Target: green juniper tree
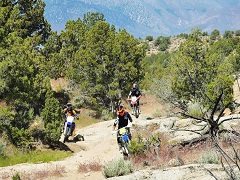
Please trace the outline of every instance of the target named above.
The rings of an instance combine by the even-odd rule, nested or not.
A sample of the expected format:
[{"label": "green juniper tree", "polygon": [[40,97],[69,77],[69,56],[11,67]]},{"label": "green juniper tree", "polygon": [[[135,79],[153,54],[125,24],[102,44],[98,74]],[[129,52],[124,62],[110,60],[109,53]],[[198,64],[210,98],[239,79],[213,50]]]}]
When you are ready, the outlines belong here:
[{"label": "green juniper tree", "polygon": [[59,141],[61,135],[61,131],[63,122],[62,110],[61,106],[59,102],[54,96],[53,92],[50,88],[46,93],[45,99],[45,105],[42,111],[41,116],[43,118],[45,130],[45,141],[50,144]]},{"label": "green juniper tree", "polygon": [[[198,103],[202,112],[201,116],[193,118],[208,123],[209,131],[211,135],[215,136],[222,122],[220,122],[220,118],[227,107],[231,108],[233,101],[233,85],[234,79],[232,75],[234,71],[233,65],[230,59],[217,51],[212,52],[211,49],[208,44],[201,40],[199,32],[198,31],[192,33],[186,42],[182,44],[177,52],[172,56],[169,66],[168,73],[167,77],[170,82],[170,86],[167,90],[171,90],[171,93],[165,93],[169,96],[167,99],[174,103],[182,110],[182,115],[189,117],[193,117],[188,111],[188,106],[191,104]],[[213,117],[218,114],[217,118]]]},{"label": "green juniper tree", "polygon": [[5,123],[1,124],[0,127],[6,135],[11,143],[18,147],[30,147],[33,140],[29,128],[33,122],[36,115],[40,113],[42,104],[41,95],[44,91],[43,74],[41,71],[41,62],[43,61],[43,57],[38,51],[41,44],[43,45],[50,32],[50,26],[43,16],[45,4],[40,0],[14,1],[12,0],[0,1],[0,80],[0,100],[6,102],[8,113],[11,114],[11,118],[7,117],[4,120]]},{"label": "green juniper tree", "polygon": [[7,35],[13,32],[17,33],[17,36],[24,38],[26,38],[32,36],[37,36],[41,35],[42,39],[42,44],[46,40],[49,34],[50,30],[50,26],[49,24],[44,17],[44,12],[45,4],[43,1],[39,0],[27,0],[23,1],[19,0],[5,0],[0,2],[0,42],[3,42],[3,39],[7,37]]}]

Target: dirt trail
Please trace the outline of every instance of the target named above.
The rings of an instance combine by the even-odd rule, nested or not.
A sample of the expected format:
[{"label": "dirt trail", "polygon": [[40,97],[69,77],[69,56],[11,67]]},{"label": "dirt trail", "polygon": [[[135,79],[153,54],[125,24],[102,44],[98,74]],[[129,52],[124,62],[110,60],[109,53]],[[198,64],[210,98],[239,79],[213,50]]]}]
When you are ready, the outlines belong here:
[{"label": "dirt trail", "polygon": [[[100,180],[105,179],[102,172],[86,172],[88,173],[78,172],[79,164],[90,164],[95,162],[103,165],[112,160],[123,156],[118,152],[118,148],[116,140],[116,136],[111,134],[114,120],[109,120],[88,126],[84,128],[77,130],[77,134],[78,133],[84,136],[85,141],[71,142],[67,142],[66,145],[74,152],[73,156],[60,161],[55,162],[35,164],[31,164],[25,163],[12,166],[4,167],[0,168],[0,179],[8,180],[12,179],[11,177],[17,173],[22,174],[28,174],[30,179],[36,179],[34,174],[42,172],[52,171],[57,169],[62,170],[63,177],[56,177],[56,176],[44,178],[48,180],[53,180],[58,179],[62,180],[66,179],[71,180],[77,180],[81,179],[88,180]],[[150,96],[142,98],[143,105],[141,107],[143,113],[153,113],[156,107],[155,97]],[[146,121],[140,118],[145,116],[143,114],[137,119],[132,116],[134,123],[137,124],[137,123],[144,124]],[[144,102],[148,100],[148,103]]]},{"label": "dirt trail", "polygon": [[[0,168],[0,179],[4,179],[3,177],[10,173],[14,175],[18,172],[21,174],[22,171],[28,174],[32,174],[38,171],[42,171],[51,169],[55,169],[60,167],[64,167],[64,168],[67,173],[64,173],[64,177],[57,177],[57,179],[67,179],[71,180],[78,179],[105,179],[101,172],[91,173],[93,172],[86,173],[82,173],[78,172],[79,164],[84,164],[82,163],[88,164],[94,162],[103,164],[122,155],[118,151],[116,141],[116,137],[111,134],[112,126],[114,119],[109,121],[101,122],[97,124],[92,125],[79,130],[79,133],[85,137],[85,141],[79,141],[75,143],[73,142],[67,142],[66,145],[75,152],[74,156],[64,159],[65,160],[55,162],[38,164],[21,164],[13,166],[6,167]],[[50,180],[52,179],[56,179],[56,177],[46,178]]]},{"label": "dirt trail", "polygon": [[[118,148],[116,140],[116,136],[111,134],[114,120],[110,120],[108,121],[100,122],[78,130],[76,132],[84,136],[85,141],[79,141],[75,143],[71,141],[65,143],[69,148],[75,152],[73,156],[60,161],[47,163],[35,164],[31,164],[25,163],[12,166],[4,167],[0,168],[0,179],[8,180],[12,179],[11,177],[17,173],[22,174],[22,173],[34,176],[34,174],[39,173],[45,171],[49,171],[57,169],[61,170],[65,171],[62,173],[63,177],[56,177],[56,176],[44,178],[48,180],[53,180],[57,179],[62,180],[68,179],[69,180],[77,180],[81,179],[88,180],[100,180],[105,179],[102,172],[78,172],[79,164],[90,164],[99,163],[103,165],[112,160],[123,156],[118,152]],[[141,120],[141,116],[137,121],[133,116],[133,123],[145,123],[144,120]],[[36,179],[30,177],[28,179]]]},{"label": "dirt trail", "polygon": [[[116,137],[111,134],[114,120],[109,120],[92,125],[78,130],[77,133],[84,135],[85,141],[71,142],[67,142],[66,145],[74,152],[73,156],[60,161],[55,162],[35,164],[31,164],[25,163],[12,166],[4,167],[0,168],[0,179],[8,180],[9,179],[18,172],[21,176],[22,173],[29,175],[29,179],[36,179],[34,174],[42,172],[52,171],[58,169],[60,170],[63,175],[63,177],[56,177],[44,178],[49,180],[62,179],[66,179],[70,180],[81,179],[88,180],[93,179],[98,180],[105,179],[101,172],[93,172],[83,173],[78,171],[79,165],[81,163],[89,164],[94,162],[99,163],[103,165],[107,162],[111,160],[122,156],[119,152],[116,140]],[[148,111],[148,109],[144,110],[144,107],[148,107],[152,110],[151,106],[154,104],[146,104],[142,107],[142,111]],[[143,97],[143,102],[147,100],[147,98]],[[151,102],[150,99],[149,97],[147,101]],[[63,174],[62,172],[68,172]]]},{"label": "dirt trail", "polygon": [[[112,160],[118,158],[122,157],[118,150],[116,139],[116,135],[111,135],[112,127],[114,120],[110,120],[108,121],[100,122],[77,130],[77,134],[78,133],[84,136],[85,141],[71,142],[73,141],[66,142],[66,145],[74,152],[73,156],[60,161],[47,163],[35,164],[31,164],[25,163],[12,166],[4,167],[0,168],[0,179],[8,180],[12,179],[11,177],[17,173],[22,174],[28,174],[34,178],[29,177],[29,179],[36,179],[34,174],[39,173],[46,171],[53,171],[57,169],[64,171],[64,173],[60,173],[64,176],[62,177],[56,177],[56,176],[44,178],[48,180],[53,180],[57,179],[64,180],[66,179],[71,180],[77,180],[81,179],[88,180],[100,180],[105,179],[102,172],[78,172],[79,164],[90,164],[99,163],[103,165]],[[135,117],[132,117],[134,122],[145,123],[140,117],[137,121]]]}]

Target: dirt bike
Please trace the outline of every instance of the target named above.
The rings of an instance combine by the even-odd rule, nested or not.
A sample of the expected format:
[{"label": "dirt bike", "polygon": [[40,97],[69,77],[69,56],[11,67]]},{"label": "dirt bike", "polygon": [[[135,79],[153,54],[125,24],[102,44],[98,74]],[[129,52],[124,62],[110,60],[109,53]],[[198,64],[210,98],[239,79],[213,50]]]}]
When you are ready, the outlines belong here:
[{"label": "dirt bike", "polygon": [[131,106],[133,111],[133,115],[137,118],[138,118],[140,113],[139,109],[138,102],[137,102],[139,98],[135,97],[137,96],[132,96],[132,97],[127,99],[127,101],[131,101],[130,104],[131,102]]},{"label": "dirt bike", "polygon": [[128,146],[131,140],[130,137],[129,128],[132,126],[130,125],[127,126],[117,130],[116,132],[115,130],[115,133],[119,132],[118,133],[117,139],[118,137],[121,143],[121,148],[124,159],[127,159],[130,153]]},{"label": "dirt bike", "polygon": [[64,137],[63,142],[64,144],[72,134],[73,131],[75,127],[75,123],[74,121],[75,117],[73,116],[67,116],[66,119],[66,121],[64,125],[64,129],[63,133]]}]

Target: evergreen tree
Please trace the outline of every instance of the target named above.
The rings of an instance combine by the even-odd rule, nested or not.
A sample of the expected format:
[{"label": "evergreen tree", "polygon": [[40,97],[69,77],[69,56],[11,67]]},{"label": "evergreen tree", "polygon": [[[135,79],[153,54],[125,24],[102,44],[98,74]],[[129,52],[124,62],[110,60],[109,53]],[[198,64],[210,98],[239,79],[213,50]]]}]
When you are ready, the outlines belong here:
[{"label": "evergreen tree", "polygon": [[43,118],[45,130],[45,141],[48,143],[53,143],[59,141],[61,135],[61,131],[64,120],[62,114],[62,110],[59,102],[55,97],[54,99],[54,95],[51,89],[49,89],[46,94],[45,99],[46,97],[44,109],[42,110],[41,117]]},{"label": "evergreen tree", "polygon": [[127,93],[132,83],[138,81],[143,77],[142,70],[142,64],[141,62],[145,54],[145,50],[144,47],[138,45],[137,41],[129,34],[124,30],[117,33],[115,32],[115,28],[111,27],[108,23],[101,21],[95,24],[90,30],[85,33],[85,41],[83,42],[84,46],[80,46],[79,50],[75,54],[74,62],[76,63],[74,67],[78,67],[73,71],[75,75],[75,82],[81,83],[82,92],[92,100],[88,101],[96,108],[101,104],[105,107],[113,106],[114,102],[118,99],[122,92]]},{"label": "evergreen tree", "polygon": [[1,53],[0,60],[1,58],[0,67],[0,78],[1,76],[0,85],[0,91],[2,96],[7,100],[8,104],[14,105],[16,111],[24,111],[25,108],[29,109],[31,107],[37,107],[38,98],[40,97],[41,89],[40,83],[41,79],[39,72],[39,67],[38,65],[41,58],[44,58],[39,55],[33,47],[32,42],[33,38],[29,38],[24,40],[12,33],[9,37],[7,46],[10,48],[6,49],[0,49]]},{"label": "evergreen tree", "polygon": [[216,29],[215,30],[214,29],[210,35],[210,39],[212,40],[216,40],[217,38],[218,36],[219,38],[220,32],[220,31]]},{"label": "evergreen tree", "polygon": [[232,38],[234,34],[234,31],[226,30],[223,35],[223,37],[229,39],[227,38]]},{"label": "evergreen tree", "polygon": [[44,18],[43,14],[45,5],[42,1],[38,0],[18,1],[7,0],[0,2],[0,95],[1,99],[5,100],[8,107],[8,110],[12,112],[11,120],[6,124],[4,129],[12,143],[18,147],[28,146],[32,143],[32,139],[29,128],[35,117],[35,115],[39,113],[41,108],[41,101],[40,96],[44,88],[43,79],[43,75],[40,71],[41,64],[43,57],[38,50],[40,44],[43,44],[48,36],[50,30],[50,26]]},{"label": "evergreen tree", "polygon": [[[233,89],[232,89],[234,80],[232,76],[233,70],[233,65],[229,59],[215,51],[215,53],[209,52],[207,43],[201,41],[200,34],[197,32],[192,34],[186,42],[182,44],[178,52],[173,57],[171,60],[170,69],[167,77],[171,83],[171,94],[168,93],[168,100],[172,100],[175,104],[177,103],[182,110],[182,114],[192,118],[188,110],[188,105],[197,103],[199,107],[202,111],[202,115],[199,117],[195,117],[196,119],[208,122],[210,134],[215,136],[221,123],[218,121],[226,107],[231,107],[233,100]],[[220,112],[218,118],[214,120],[214,116],[218,110]]]},{"label": "evergreen tree", "polygon": [[92,28],[97,22],[101,21],[105,21],[104,15],[102,13],[94,12],[87,12],[85,15],[84,13],[83,22],[85,25],[86,30],[88,30]]},{"label": "evergreen tree", "polygon": [[152,41],[153,41],[153,36],[146,36],[145,40]]},{"label": "evergreen tree", "polygon": [[55,78],[64,77],[68,78],[73,76],[72,72],[73,68],[75,65],[73,58],[74,53],[78,50],[80,46],[84,47],[84,40],[85,26],[82,21],[79,19],[77,20],[67,21],[65,30],[60,33],[58,36],[56,32],[52,33],[50,37],[45,44],[43,49],[42,50],[43,55],[47,58],[42,63],[42,67],[44,71],[50,78]]},{"label": "evergreen tree", "polygon": [[24,0],[26,1],[18,0],[7,0],[5,1],[1,1],[0,4],[0,42],[3,42],[4,38],[9,34],[13,32],[17,33],[17,36],[24,38],[32,36],[37,36],[41,35],[42,38],[41,43],[44,43],[45,41],[48,37],[50,30],[50,26],[49,24],[44,17],[44,13],[45,3],[40,0]]},{"label": "evergreen tree", "polygon": [[236,36],[240,36],[240,30],[236,30],[235,33]]}]

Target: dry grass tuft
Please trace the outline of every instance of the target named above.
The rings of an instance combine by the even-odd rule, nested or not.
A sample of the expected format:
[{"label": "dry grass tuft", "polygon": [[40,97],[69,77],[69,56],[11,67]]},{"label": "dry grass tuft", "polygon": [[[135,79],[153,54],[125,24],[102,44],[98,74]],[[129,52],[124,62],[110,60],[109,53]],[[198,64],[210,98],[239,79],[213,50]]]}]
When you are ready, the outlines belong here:
[{"label": "dry grass tuft", "polygon": [[96,162],[81,163],[79,164],[78,171],[80,172],[84,172],[97,171],[101,171],[102,169],[102,165],[98,162],[94,161]]},{"label": "dry grass tuft", "polygon": [[56,177],[57,180],[57,177],[63,177],[66,172],[65,169],[65,167],[61,166],[56,166],[55,168],[51,169],[47,169],[39,170],[34,172],[28,173],[30,172],[23,172],[19,173],[13,170],[11,174],[7,173],[3,173],[3,176],[2,174],[1,179],[5,180],[10,179],[22,179],[26,180],[39,179],[45,179],[51,177]]}]

